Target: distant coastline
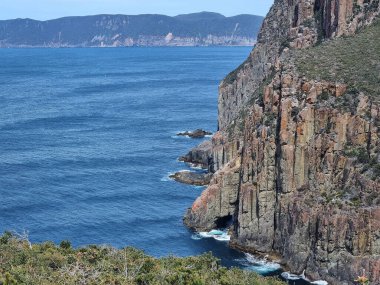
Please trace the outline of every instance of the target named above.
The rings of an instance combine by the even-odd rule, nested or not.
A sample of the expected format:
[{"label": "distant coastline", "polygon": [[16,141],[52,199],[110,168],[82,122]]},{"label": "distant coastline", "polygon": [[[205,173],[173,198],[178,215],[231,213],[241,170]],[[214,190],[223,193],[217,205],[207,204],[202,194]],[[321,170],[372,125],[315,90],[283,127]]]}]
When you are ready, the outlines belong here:
[{"label": "distant coastline", "polygon": [[75,17],[68,17],[45,21],[40,21],[29,19],[0,20],[0,48],[60,48],[101,47],[123,47],[140,46],[144,47],[167,46],[179,47],[204,46],[253,46],[256,42],[258,32],[264,17],[252,15],[239,15],[232,17],[226,17],[220,14],[208,12],[194,13],[172,17],[161,15],[139,15],[135,16],[121,15],[102,15]]},{"label": "distant coastline", "polygon": [[233,42],[226,38],[222,37],[215,37],[209,42],[202,42],[201,44],[197,38],[176,38],[174,42],[167,43],[162,39],[146,38],[142,38],[141,41],[130,43],[132,44],[117,44],[119,43],[111,44],[89,45],[84,44],[78,45],[72,45],[56,43],[50,43],[42,45],[28,45],[8,44],[4,44],[0,43],[0,48],[4,49],[5,48],[117,48],[140,47],[219,47],[252,47],[257,43],[256,39],[244,38],[235,38]]}]

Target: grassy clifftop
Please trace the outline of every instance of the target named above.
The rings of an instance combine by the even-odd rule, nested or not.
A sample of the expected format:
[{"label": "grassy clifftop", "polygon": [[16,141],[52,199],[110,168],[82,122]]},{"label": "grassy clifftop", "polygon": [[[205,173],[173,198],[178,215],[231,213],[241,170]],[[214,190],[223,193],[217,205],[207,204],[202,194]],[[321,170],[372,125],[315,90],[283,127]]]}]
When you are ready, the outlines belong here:
[{"label": "grassy clifftop", "polygon": [[8,285],[13,284],[43,285],[70,284],[92,284],[96,285],[123,284],[167,284],[200,285],[204,284],[223,285],[231,284],[242,285],[246,284],[255,285],[279,285],[284,284],[275,278],[263,278],[254,273],[237,269],[230,269],[220,266],[219,261],[210,254],[185,258],[169,257],[158,259],[145,255],[142,251],[132,248],[117,249],[106,246],[92,246],[76,249],[72,248],[69,242],[63,242],[58,246],[50,242],[32,245],[25,240],[21,240],[6,232],[0,239],[0,284]]},{"label": "grassy clifftop", "polygon": [[361,30],[359,33],[354,36],[335,39],[307,49],[297,51],[295,57],[296,65],[299,71],[309,79],[318,79],[348,84],[351,89],[353,88],[378,101],[380,98],[380,20],[377,20],[374,24]]}]

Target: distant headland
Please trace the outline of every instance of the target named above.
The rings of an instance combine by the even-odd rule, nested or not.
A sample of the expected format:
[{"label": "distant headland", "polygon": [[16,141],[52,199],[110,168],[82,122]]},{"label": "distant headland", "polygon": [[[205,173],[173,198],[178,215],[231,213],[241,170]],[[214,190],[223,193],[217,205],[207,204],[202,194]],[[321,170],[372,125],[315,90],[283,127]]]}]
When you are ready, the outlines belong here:
[{"label": "distant headland", "polygon": [[138,46],[253,46],[264,17],[253,15],[239,15],[231,17],[226,17],[218,13],[203,12],[197,13],[180,15],[172,17],[163,15],[150,14],[140,15],[100,15],[67,17],[45,21],[29,19],[0,20],[0,48],[15,47],[19,48],[26,47],[47,47],[51,48],[66,47],[115,47]]}]

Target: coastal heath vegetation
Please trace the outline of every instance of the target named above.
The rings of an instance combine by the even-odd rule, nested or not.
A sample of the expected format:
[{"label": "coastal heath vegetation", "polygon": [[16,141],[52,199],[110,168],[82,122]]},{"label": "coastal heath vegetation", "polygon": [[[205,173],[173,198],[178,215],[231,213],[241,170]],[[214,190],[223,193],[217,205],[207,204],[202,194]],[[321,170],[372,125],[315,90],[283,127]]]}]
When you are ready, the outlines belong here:
[{"label": "coastal heath vegetation", "polygon": [[51,242],[46,242],[39,244],[31,244],[26,235],[17,235],[6,231],[0,238],[0,285],[7,285],[23,284],[32,285],[54,285],[58,284],[67,285],[75,284],[92,285],[130,285],[134,284],[143,285],[147,284],[184,285],[284,285],[279,279],[272,277],[262,277],[252,272],[234,268],[228,269],[220,265],[220,261],[208,253],[199,256],[182,258],[171,256],[157,259],[146,255],[143,251],[130,247],[119,249],[109,246],[91,245],[74,249],[69,241],[63,241],[58,245]]},{"label": "coastal heath vegetation", "polygon": [[380,102],[380,66],[379,62],[380,46],[380,19],[377,19],[371,26],[363,28],[354,36],[348,36],[328,41],[317,46],[301,50],[295,51],[295,60],[297,68],[301,74],[303,74],[310,79],[326,80],[332,82],[339,82],[347,84],[350,91],[362,92],[369,97],[375,102]]}]

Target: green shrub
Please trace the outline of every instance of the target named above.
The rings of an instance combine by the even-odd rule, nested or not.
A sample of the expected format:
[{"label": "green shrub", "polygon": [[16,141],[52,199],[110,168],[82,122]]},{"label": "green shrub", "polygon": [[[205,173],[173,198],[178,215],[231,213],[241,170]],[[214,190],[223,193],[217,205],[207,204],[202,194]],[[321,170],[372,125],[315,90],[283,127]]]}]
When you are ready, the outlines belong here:
[{"label": "green shrub", "polygon": [[323,91],[321,95],[319,96],[320,100],[321,100],[325,101],[329,99],[329,93],[327,91]]},{"label": "green shrub", "polygon": [[0,238],[0,244],[7,244],[12,237],[13,235],[12,236],[11,232],[6,231]]},{"label": "green shrub", "polygon": [[6,233],[0,239],[0,259],[1,263],[0,278],[4,284],[11,285],[17,284],[34,285],[54,285],[59,284],[72,285],[77,284],[100,285],[186,285],[204,285],[208,284],[221,285],[279,285],[284,284],[276,278],[264,278],[254,273],[234,268],[228,269],[220,265],[220,261],[209,253],[194,257],[178,258],[173,256],[157,259],[147,256],[141,251],[130,247],[122,249],[117,249],[110,247],[90,246],[77,249],[68,246],[69,242],[62,243],[58,246],[50,242],[35,244],[30,248],[25,242],[18,240]]},{"label": "green shrub", "polygon": [[372,179],[375,180],[379,178],[380,178],[380,164],[377,164],[372,166],[373,171],[373,175]]},{"label": "green shrub", "polygon": [[358,162],[362,163],[364,164],[369,163],[370,159],[370,158],[366,149],[364,148],[359,148],[358,153],[357,159],[358,157]]},{"label": "green shrub", "polygon": [[351,198],[350,200],[353,205],[357,207],[361,205],[361,200],[360,198],[356,196],[356,197]]},{"label": "green shrub", "polygon": [[60,246],[60,248],[67,250],[71,248],[71,244],[70,241],[64,240],[65,241],[61,241]]},{"label": "green shrub", "polygon": [[5,275],[5,277],[3,281],[0,280],[0,283],[1,281],[3,285],[16,285],[18,284],[16,280],[7,272]]}]

